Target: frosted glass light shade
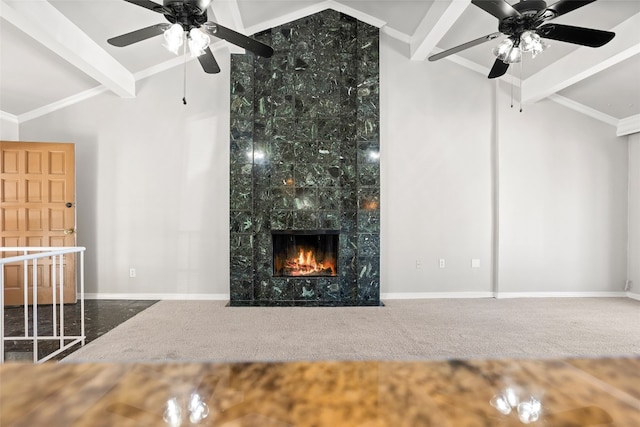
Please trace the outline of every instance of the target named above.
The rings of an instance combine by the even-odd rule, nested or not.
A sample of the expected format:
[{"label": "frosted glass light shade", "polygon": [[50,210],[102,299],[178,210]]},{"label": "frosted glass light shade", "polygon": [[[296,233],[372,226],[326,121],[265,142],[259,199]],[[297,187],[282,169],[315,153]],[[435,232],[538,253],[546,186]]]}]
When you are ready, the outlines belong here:
[{"label": "frosted glass light shade", "polygon": [[507,57],[513,46],[513,42],[510,38],[506,38],[497,46],[491,52],[499,59],[504,62],[506,62]]},{"label": "frosted glass light shade", "polygon": [[164,33],[165,42],[163,45],[170,51],[175,54],[179,54],[179,49],[183,43],[184,32],[182,26],[179,24],[172,24]]},{"label": "frosted glass light shade", "polygon": [[188,41],[190,52],[192,57],[196,57],[204,54],[206,49],[210,43],[210,38],[200,30],[196,28],[192,28],[189,33],[189,41]]}]

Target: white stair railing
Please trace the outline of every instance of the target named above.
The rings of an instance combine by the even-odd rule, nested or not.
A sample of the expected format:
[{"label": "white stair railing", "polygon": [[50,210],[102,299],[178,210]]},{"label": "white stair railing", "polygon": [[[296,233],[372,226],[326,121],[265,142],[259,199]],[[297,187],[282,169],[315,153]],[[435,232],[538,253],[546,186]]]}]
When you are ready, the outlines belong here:
[{"label": "white stair railing", "polygon": [[[33,363],[44,362],[79,343],[83,347],[85,343],[84,270],[84,247],[0,247],[0,252],[14,252],[24,254],[19,256],[0,258],[0,363],[4,363],[5,341],[33,341]],[[23,301],[24,315],[24,334],[17,336],[5,336],[4,300],[5,280],[5,265],[17,262],[23,262],[24,286],[24,297]],[[79,291],[80,313],[80,335],[65,335],[64,324],[64,255],[74,256],[79,253]],[[39,259],[51,258],[52,318],[52,335],[38,335],[38,329],[38,278],[37,270]],[[45,341],[59,341],[59,348],[39,359],[38,355],[38,342]],[[33,306],[31,335],[29,333],[29,297],[28,293],[31,286]],[[30,284],[28,271],[30,260],[32,271]]]}]

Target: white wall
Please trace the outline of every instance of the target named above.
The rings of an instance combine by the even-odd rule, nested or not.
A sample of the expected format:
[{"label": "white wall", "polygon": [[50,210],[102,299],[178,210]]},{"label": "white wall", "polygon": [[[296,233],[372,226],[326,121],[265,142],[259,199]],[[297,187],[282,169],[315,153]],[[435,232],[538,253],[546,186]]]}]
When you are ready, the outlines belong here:
[{"label": "white wall", "polygon": [[[430,62],[409,61],[391,38],[381,34],[381,191],[382,293],[468,292],[487,293],[491,291],[490,269],[491,247],[491,188],[492,86],[486,82],[486,78],[448,61]],[[471,269],[471,258],[480,259],[481,269]],[[445,259],[445,268],[439,268],[438,260]],[[417,259],[422,265],[416,269]]]},{"label": "white wall", "polygon": [[640,295],[640,132],[629,136],[629,262],[629,280],[631,280],[631,290],[635,295]]},{"label": "white wall", "polygon": [[[508,109],[509,101],[496,88],[486,77],[445,60],[433,63],[410,61],[385,34],[381,34],[381,139],[382,293],[412,295],[457,292],[466,295],[492,295],[492,275],[492,143],[500,143],[500,289],[505,292],[599,292],[622,291],[626,277],[627,151],[625,140],[615,138],[615,129],[548,101],[527,108],[522,114]],[[108,93],[20,125],[22,140],[75,142],[77,154],[78,243],[87,247],[88,291],[103,294],[227,294],[229,279],[228,236],[229,154],[229,57],[216,53],[223,72],[215,77],[202,73],[196,61],[189,64],[187,106],[182,106],[182,73],[179,67],[138,82],[138,98],[127,100]],[[137,278],[128,278],[129,267],[137,268]],[[473,259],[480,259],[480,268],[470,268]],[[437,268],[440,257],[447,261],[444,269]]]},{"label": "white wall", "polygon": [[0,140],[11,141],[17,141],[19,138],[19,126],[17,121],[10,118],[4,117],[0,112]]},{"label": "white wall", "polygon": [[[228,294],[229,272],[228,196],[229,154],[229,53],[216,50],[216,57],[223,71],[217,75],[206,75],[195,60],[188,64],[187,81],[187,105],[182,105],[183,75],[181,66],[138,82],[136,99],[123,99],[108,93],[23,124],[20,129],[21,139],[33,141],[63,141],[76,143],[76,158],[78,230],[78,244],[87,247],[87,289],[88,293],[197,294]],[[137,278],[129,278],[129,267],[136,268]]]},{"label": "white wall", "polygon": [[[382,293],[466,292],[470,295],[486,295],[492,292],[492,235],[497,232],[499,248],[497,286],[502,295],[545,292],[604,294],[623,291],[626,278],[627,216],[627,138],[616,138],[614,128],[547,100],[524,108],[524,113],[510,107],[508,85],[500,88],[486,77],[445,60],[433,63],[408,61],[393,42],[384,36],[381,44],[382,212]],[[492,145],[498,143],[498,192],[492,192]],[[471,258],[481,259],[481,269],[471,269]],[[499,197],[499,210],[493,212],[492,197]],[[499,226],[492,227],[492,212],[499,216]],[[438,258],[445,258],[446,268],[438,268]],[[421,269],[416,269],[416,260],[422,260]]]},{"label": "white wall", "polygon": [[623,292],[626,279],[627,217],[627,137],[615,137],[615,128],[589,118],[550,101],[543,101],[534,105],[524,106],[524,113],[510,107],[506,86],[498,100],[499,113],[500,191],[499,292]]}]

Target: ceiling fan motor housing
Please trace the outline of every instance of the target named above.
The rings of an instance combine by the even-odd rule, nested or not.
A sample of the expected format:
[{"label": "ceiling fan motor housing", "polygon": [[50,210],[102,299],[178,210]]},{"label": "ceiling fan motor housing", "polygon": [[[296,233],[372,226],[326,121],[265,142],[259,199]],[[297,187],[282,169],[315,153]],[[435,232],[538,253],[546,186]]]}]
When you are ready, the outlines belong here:
[{"label": "ceiling fan motor housing", "polygon": [[511,6],[520,14],[514,16],[510,16],[501,20],[499,24],[498,30],[505,35],[514,37],[517,40],[524,31],[534,30],[544,19],[547,19],[546,14],[540,14],[547,9],[547,5],[545,1],[541,0],[525,0]]},{"label": "ceiling fan motor housing", "polygon": [[208,20],[206,9],[210,3],[210,0],[164,0],[163,5],[162,12],[167,20],[173,24],[177,23],[181,25],[185,31],[189,31],[193,28],[198,28]]}]

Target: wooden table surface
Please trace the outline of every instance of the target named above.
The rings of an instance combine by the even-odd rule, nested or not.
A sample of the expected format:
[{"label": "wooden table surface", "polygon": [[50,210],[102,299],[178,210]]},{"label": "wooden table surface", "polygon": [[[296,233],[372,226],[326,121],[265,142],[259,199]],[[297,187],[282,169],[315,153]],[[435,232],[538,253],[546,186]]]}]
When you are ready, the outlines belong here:
[{"label": "wooden table surface", "polygon": [[10,363],[0,366],[0,426],[230,426],[434,426],[441,427],[488,426],[522,426],[521,416],[533,426],[640,426],[640,358],[601,358],[596,359],[538,360],[473,360],[382,362],[372,361],[330,362],[244,363],[88,364],[47,363],[39,365]]}]

